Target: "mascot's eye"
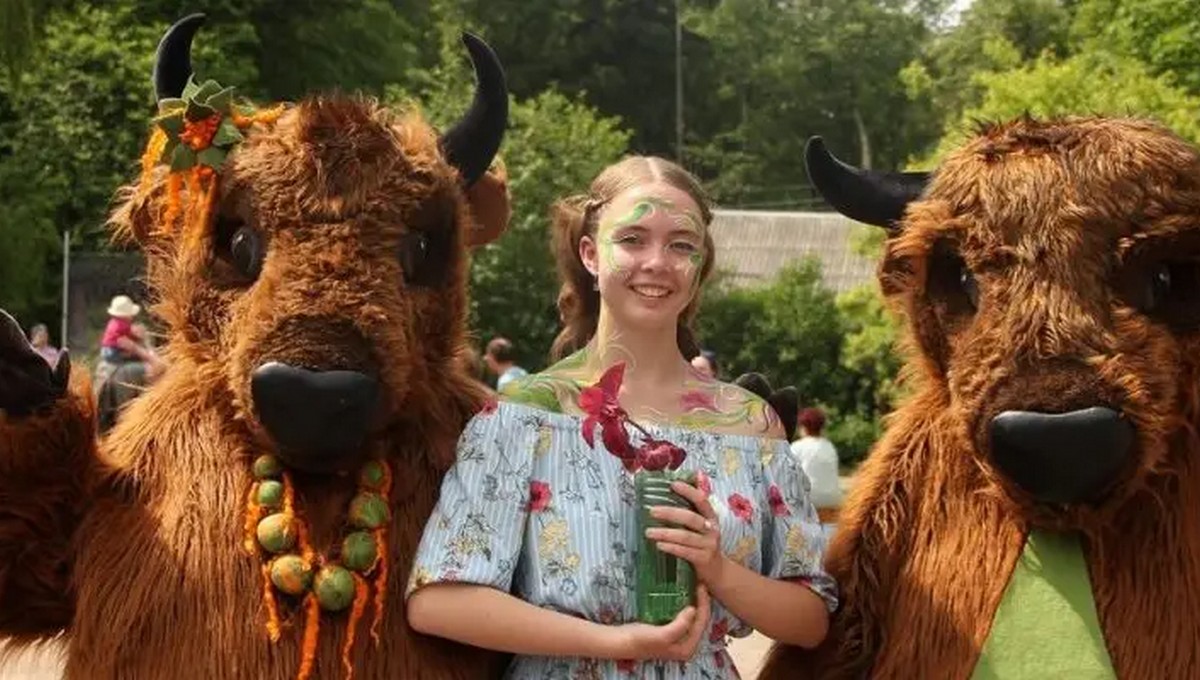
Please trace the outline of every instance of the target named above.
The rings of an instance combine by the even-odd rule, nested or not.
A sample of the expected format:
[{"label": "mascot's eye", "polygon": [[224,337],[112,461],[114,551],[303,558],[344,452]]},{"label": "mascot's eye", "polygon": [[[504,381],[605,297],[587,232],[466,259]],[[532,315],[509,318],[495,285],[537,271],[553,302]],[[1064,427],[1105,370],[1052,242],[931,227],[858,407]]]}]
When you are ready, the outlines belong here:
[{"label": "mascot's eye", "polygon": [[1190,329],[1200,327],[1200,262],[1188,261],[1167,261],[1157,263],[1145,270],[1142,276],[1142,291],[1137,304],[1144,312],[1174,326]]},{"label": "mascot's eye", "polygon": [[973,308],[977,308],[979,294],[977,282],[972,272],[960,261],[961,268],[959,276],[959,280],[960,286],[970,302]]},{"label": "mascot's eye", "polygon": [[264,255],[264,251],[262,239],[258,232],[250,227],[242,226],[233,233],[230,242],[230,253],[232,263],[239,273],[251,279],[257,279],[261,271]]},{"label": "mascot's eye", "polygon": [[444,247],[439,242],[437,235],[419,231],[412,231],[402,236],[398,252],[398,257],[406,284],[414,286],[431,287],[439,285],[442,281],[444,270],[442,263]]},{"label": "mascot's eye", "polygon": [[261,272],[266,246],[266,240],[260,231],[250,226],[240,217],[224,214],[217,217],[214,227],[214,254],[217,260],[225,264],[217,270],[219,279],[232,286],[241,287],[256,280]]},{"label": "mascot's eye", "polygon": [[930,297],[942,303],[947,311],[957,314],[971,314],[976,310],[979,300],[979,289],[975,276],[959,254],[949,244],[939,243],[935,248],[930,258],[927,275],[926,288]]},{"label": "mascot's eye", "polygon": [[1152,312],[1160,308],[1168,299],[1172,290],[1172,282],[1171,267],[1164,263],[1153,268],[1150,272],[1144,305],[1145,311]]}]

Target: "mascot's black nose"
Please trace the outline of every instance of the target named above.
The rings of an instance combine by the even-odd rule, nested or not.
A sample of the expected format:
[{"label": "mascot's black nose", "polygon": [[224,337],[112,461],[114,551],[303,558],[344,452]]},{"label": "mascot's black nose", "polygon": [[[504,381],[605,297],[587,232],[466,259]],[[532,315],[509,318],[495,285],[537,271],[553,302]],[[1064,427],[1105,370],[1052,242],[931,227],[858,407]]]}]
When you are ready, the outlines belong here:
[{"label": "mascot's black nose", "polygon": [[326,472],[338,469],[354,457],[367,434],[376,408],[379,392],[378,379],[355,371],[313,371],[270,361],[256,369],[250,378],[255,411],[259,421],[278,445],[281,458],[292,467],[311,472]]},{"label": "mascot's black nose", "polygon": [[993,418],[990,425],[991,455],[996,465],[1004,474],[1039,501],[1060,504],[1098,500],[1120,473],[1133,449],[1134,428],[1119,412],[1104,407],[1093,407],[1059,414],[1019,411],[1005,411]]}]

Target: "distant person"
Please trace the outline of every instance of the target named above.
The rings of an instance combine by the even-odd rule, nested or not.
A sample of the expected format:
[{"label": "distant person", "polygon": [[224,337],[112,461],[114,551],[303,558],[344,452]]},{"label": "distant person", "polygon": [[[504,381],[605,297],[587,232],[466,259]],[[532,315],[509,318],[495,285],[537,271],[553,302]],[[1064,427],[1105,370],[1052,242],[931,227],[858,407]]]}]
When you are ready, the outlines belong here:
[{"label": "distant person", "polygon": [[61,353],[60,350],[54,347],[50,343],[50,338],[47,326],[39,323],[34,325],[30,330],[29,335],[30,343],[36,352],[45,359],[48,364],[52,369],[56,367]]},{"label": "distant person", "polygon": [[145,360],[148,351],[143,345],[133,328],[133,320],[140,312],[140,306],[134,303],[128,296],[119,295],[112,298],[107,312],[109,318],[102,337],[100,354],[103,361],[114,365],[132,361]]},{"label": "distant person", "polygon": [[706,377],[716,379],[718,378],[718,366],[715,353],[707,350],[702,350],[699,354],[692,359],[690,363],[695,370]]},{"label": "distant person", "polygon": [[495,337],[487,344],[484,357],[485,362],[489,370],[497,376],[496,391],[502,391],[509,382],[527,376],[528,372],[515,364],[515,351],[511,342],[504,337]]},{"label": "distant person", "polygon": [[801,437],[791,444],[791,451],[800,464],[811,483],[811,498],[823,523],[830,523],[836,518],[837,510],[842,502],[842,494],[839,480],[838,455],[835,446],[822,435],[826,420],[823,412],[817,408],[805,408],[799,413],[798,420]]}]

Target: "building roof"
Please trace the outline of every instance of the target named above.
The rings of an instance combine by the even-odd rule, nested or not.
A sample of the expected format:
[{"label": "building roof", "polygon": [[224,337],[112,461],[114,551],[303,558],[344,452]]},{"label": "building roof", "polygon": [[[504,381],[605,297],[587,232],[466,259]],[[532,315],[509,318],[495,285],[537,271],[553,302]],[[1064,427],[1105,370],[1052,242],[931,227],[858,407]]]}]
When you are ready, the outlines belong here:
[{"label": "building roof", "polygon": [[716,210],[711,228],[717,254],[716,265],[732,285],[740,287],[768,285],[785,265],[798,261],[809,255],[816,255],[821,260],[824,283],[837,294],[875,280],[876,260],[853,253],[851,237],[857,230],[871,229],[834,212],[779,212],[736,210]]}]

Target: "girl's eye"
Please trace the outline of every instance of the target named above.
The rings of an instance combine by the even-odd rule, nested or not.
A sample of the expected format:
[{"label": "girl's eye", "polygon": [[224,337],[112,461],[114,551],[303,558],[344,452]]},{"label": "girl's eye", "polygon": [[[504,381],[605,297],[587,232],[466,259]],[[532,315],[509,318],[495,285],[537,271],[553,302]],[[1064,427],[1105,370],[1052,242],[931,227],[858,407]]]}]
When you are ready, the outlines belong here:
[{"label": "girl's eye", "polygon": [[698,248],[695,244],[688,242],[674,242],[671,246],[674,250],[685,253],[690,254],[697,252]]}]

